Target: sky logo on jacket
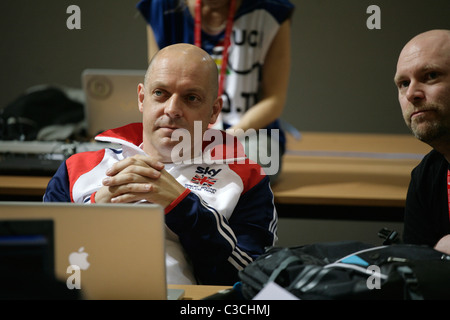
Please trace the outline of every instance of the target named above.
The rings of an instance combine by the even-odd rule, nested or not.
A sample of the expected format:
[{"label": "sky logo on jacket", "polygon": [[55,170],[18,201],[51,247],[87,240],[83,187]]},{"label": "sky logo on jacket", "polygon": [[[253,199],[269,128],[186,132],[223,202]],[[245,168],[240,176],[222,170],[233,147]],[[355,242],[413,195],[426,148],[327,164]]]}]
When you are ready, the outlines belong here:
[{"label": "sky logo on jacket", "polygon": [[219,173],[222,169],[216,169],[218,170],[212,169],[209,168],[211,167],[202,168],[204,167],[198,166],[196,172],[197,173],[207,175],[211,175],[209,176],[213,177]]},{"label": "sky logo on jacket", "polygon": [[184,185],[191,190],[206,191],[214,194],[217,190],[212,186],[217,182],[218,178],[213,178],[223,169],[213,169],[209,167],[203,168],[205,167],[198,166],[192,179],[190,180],[191,184]]}]

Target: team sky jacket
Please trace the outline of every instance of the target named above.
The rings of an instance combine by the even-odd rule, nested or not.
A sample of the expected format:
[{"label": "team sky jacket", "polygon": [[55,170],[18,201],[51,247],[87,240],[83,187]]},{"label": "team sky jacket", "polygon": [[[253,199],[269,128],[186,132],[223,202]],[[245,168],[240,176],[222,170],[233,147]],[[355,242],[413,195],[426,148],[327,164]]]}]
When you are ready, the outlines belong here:
[{"label": "team sky jacket", "polygon": [[[276,239],[277,215],[268,178],[261,170],[259,165],[243,160],[235,156],[241,147],[236,139],[232,139],[233,143],[224,145],[212,142],[203,147],[201,162],[197,159],[190,164],[166,164],[165,169],[181,184],[186,187],[185,192],[165,208],[166,234],[166,259],[168,283],[177,284],[201,283],[206,284],[224,284],[231,285],[238,281],[237,273],[265,250],[265,247],[273,246]],[[96,140],[122,145],[119,149],[110,148],[74,154],[63,163],[49,182],[44,197],[45,202],[64,202],[91,203],[95,202],[95,192],[102,187],[102,180],[106,177],[105,172],[113,163],[136,154],[145,154],[141,148],[142,142],[142,123],[134,123],[126,126],[106,131],[96,137]],[[225,142],[225,132],[219,132]]]}]

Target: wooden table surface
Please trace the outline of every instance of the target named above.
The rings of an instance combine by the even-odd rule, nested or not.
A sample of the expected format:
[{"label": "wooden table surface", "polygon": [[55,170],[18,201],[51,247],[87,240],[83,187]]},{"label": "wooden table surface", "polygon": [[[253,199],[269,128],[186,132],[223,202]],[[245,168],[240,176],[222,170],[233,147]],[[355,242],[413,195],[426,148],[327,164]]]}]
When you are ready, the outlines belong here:
[{"label": "wooden table surface", "polygon": [[[282,171],[278,181],[272,186],[276,203],[289,204],[367,205],[372,206],[404,206],[411,171],[431,148],[410,135],[380,134],[304,132],[300,140],[294,139],[288,135],[287,151],[283,161]],[[24,176],[0,176],[0,195],[13,195],[36,196],[43,195],[50,177]]]}]

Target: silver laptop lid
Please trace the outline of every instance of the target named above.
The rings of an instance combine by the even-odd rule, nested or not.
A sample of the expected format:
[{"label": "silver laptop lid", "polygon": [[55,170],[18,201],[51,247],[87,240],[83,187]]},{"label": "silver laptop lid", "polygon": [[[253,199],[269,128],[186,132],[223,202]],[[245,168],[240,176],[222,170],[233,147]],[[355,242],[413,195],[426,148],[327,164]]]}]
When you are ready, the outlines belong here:
[{"label": "silver laptop lid", "polygon": [[[117,204],[92,204],[88,205],[69,203],[11,202],[0,202],[0,224],[15,222],[52,222],[53,227],[52,234],[48,232],[48,223],[42,232],[41,238],[47,237],[53,245],[53,260],[55,277],[67,284],[67,290],[81,290],[83,299],[167,299],[166,271],[165,266],[165,232],[163,211],[160,206],[148,204],[133,205]],[[34,228],[34,232],[40,233],[39,228]]]},{"label": "silver laptop lid", "polygon": [[145,70],[128,70],[106,69],[87,69],[82,72],[82,85],[85,96],[85,113],[88,135],[92,137],[105,130],[122,126],[130,123],[142,121],[142,115],[138,108],[138,101],[137,88],[138,84],[144,82]]}]

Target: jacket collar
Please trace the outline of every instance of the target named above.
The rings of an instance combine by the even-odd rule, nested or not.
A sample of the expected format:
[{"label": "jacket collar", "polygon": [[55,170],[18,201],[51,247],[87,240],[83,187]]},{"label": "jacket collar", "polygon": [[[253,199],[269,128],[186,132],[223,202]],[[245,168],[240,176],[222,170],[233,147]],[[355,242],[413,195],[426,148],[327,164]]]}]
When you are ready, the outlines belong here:
[{"label": "jacket collar", "polygon": [[[231,161],[242,160],[246,158],[243,146],[237,138],[223,131],[212,129],[208,129],[207,133],[204,137],[209,140],[204,140],[202,145],[203,157],[203,161],[216,161],[220,160]],[[104,131],[95,137],[95,140],[104,142],[108,142],[121,145],[142,152],[142,148],[139,148],[143,141],[143,127],[142,123],[132,123],[124,126]]]}]

